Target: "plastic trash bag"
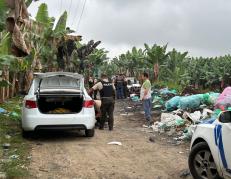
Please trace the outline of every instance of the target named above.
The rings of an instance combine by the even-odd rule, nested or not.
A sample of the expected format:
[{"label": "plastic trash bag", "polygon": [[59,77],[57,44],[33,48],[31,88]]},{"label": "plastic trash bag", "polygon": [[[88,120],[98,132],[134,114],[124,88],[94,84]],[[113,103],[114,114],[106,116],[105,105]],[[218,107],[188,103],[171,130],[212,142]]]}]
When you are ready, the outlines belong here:
[{"label": "plastic trash bag", "polygon": [[0,109],[0,113],[7,113],[7,111],[5,109],[1,108]]},{"label": "plastic trash bag", "polygon": [[193,123],[194,124],[201,122],[200,121],[200,119],[202,115],[200,111],[196,111],[192,113],[184,112],[183,117],[185,119],[190,119]]},{"label": "plastic trash bag", "polygon": [[200,124],[211,124],[216,120],[216,116],[215,118],[214,116],[210,118],[203,121],[202,120]]},{"label": "plastic trash bag", "polygon": [[177,91],[175,90],[176,89],[170,90],[167,88],[162,88],[164,89],[160,89],[160,94],[162,95],[166,95],[171,94],[176,95],[177,93]]},{"label": "plastic trash bag", "polygon": [[203,95],[199,94],[198,95],[194,95],[182,97],[180,98],[178,108],[185,110],[190,109],[197,109],[199,108],[201,103],[203,100]]},{"label": "plastic trash bag", "polygon": [[220,93],[210,93],[209,95],[208,104],[215,104],[217,100],[220,95]]},{"label": "plastic trash bag", "polygon": [[166,106],[167,111],[172,111],[176,109],[177,109],[177,108],[179,104],[180,98],[182,97],[178,96],[176,96],[172,98],[165,103],[165,108]]},{"label": "plastic trash bag", "polygon": [[14,117],[17,118],[21,116],[19,114],[15,112],[11,112],[10,115],[12,117]]},{"label": "plastic trash bag", "polygon": [[131,99],[133,102],[136,102],[140,101],[139,97],[137,96],[132,96]]},{"label": "plastic trash bag", "polygon": [[224,110],[229,107],[231,106],[231,87],[228,87],[224,89],[224,90],[218,98],[215,104],[215,108],[218,109],[218,108],[222,110]]},{"label": "plastic trash bag", "polygon": [[185,124],[185,120],[179,117],[179,119],[178,117],[175,121],[175,125],[178,126],[183,126]]}]

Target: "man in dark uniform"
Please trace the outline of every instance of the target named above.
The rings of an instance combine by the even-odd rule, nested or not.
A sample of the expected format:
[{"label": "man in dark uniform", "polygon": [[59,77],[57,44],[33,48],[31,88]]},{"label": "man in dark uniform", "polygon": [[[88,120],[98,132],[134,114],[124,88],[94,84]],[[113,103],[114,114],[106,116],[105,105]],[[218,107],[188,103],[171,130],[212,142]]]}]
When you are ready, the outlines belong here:
[{"label": "man in dark uniform", "polygon": [[123,99],[124,97],[124,81],[122,75],[121,74],[116,78],[115,82],[117,91],[117,99]]},{"label": "man in dark uniform", "polygon": [[109,130],[111,131],[113,130],[114,118],[113,113],[114,113],[115,95],[115,88],[112,82],[110,81],[109,80],[106,75],[102,74],[101,77],[102,79],[92,87],[89,91],[90,95],[93,91],[98,90],[99,90],[102,103],[101,106],[101,115],[100,125],[99,129],[103,130],[104,129],[104,125],[108,114],[109,118],[108,120]]}]

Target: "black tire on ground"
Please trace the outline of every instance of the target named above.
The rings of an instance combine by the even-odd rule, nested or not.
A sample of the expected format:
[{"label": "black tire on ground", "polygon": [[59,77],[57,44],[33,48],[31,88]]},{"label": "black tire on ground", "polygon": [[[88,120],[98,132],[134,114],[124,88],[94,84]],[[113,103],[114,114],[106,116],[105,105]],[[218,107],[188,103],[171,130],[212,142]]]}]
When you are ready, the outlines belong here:
[{"label": "black tire on ground", "polygon": [[[208,177],[208,179],[221,179],[221,178],[218,173],[216,167],[215,162],[212,155],[210,150],[209,147],[206,142],[201,142],[192,147],[192,149],[189,155],[188,163],[190,171],[193,177],[193,178],[198,179],[204,179],[200,176],[202,175],[198,172],[198,168],[203,168],[202,167],[204,168],[204,166],[201,166],[200,163],[196,162],[196,157],[198,157],[198,155],[203,157],[203,153],[205,157],[205,153],[208,154],[209,154],[209,166],[214,166],[209,168],[213,177]],[[206,174],[206,171],[203,171],[203,175],[206,179],[207,172]],[[197,168],[195,167],[199,167]],[[213,169],[214,168],[216,169]]]},{"label": "black tire on ground", "polygon": [[95,133],[95,129],[94,128],[92,129],[86,129],[85,132],[86,137],[93,137]]},{"label": "black tire on ground", "polygon": [[22,129],[22,134],[23,138],[30,138],[32,136],[33,132],[31,131],[26,131]]}]

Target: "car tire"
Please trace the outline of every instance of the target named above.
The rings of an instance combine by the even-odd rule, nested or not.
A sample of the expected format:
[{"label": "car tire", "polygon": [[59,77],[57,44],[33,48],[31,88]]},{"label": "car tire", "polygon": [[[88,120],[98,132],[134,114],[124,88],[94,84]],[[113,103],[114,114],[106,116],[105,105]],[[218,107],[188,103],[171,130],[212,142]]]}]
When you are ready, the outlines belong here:
[{"label": "car tire", "polygon": [[192,147],[191,152],[190,151],[188,162],[189,168],[193,177],[196,179],[202,179],[206,178],[211,179],[219,179],[221,178],[218,173],[217,170],[216,165],[209,147],[206,142],[201,142]]},{"label": "car tire", "polygon": [[86,129],[85,132],[86,137],[93,137],[95,133],[95,129],[94,128],[92,129]]},{"label": "car tire", "polygon": [[22,129],[22,134],[23,138],[27,138],[26,139],[31,137],[33,133],[32,131],[26,131]]}]

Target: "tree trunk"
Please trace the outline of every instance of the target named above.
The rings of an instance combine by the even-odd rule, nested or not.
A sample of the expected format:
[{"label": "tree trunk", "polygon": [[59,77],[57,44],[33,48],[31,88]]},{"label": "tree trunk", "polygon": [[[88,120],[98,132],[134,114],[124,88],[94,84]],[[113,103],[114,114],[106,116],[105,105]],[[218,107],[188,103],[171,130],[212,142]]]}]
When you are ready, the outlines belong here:
[{"label": "tree trunk", "polygon": [[159,65],[157,62],[156,65],[155,63],[153,67],[154,71],[154,81],[158,80],[159,74]]},{"label": "tree trunk", "polygon": [[[6,93],[6,99],[9,98],[9,94],[10,86],[7,86],[5,90],[7,91],[5,91]],[[6,79],[9,83],[10,79],[8,78],[10,78],[9,75],[9,71],[7,67],[6,70]]]},{"label": "tree trunk", "polygon": [[10,89],[10,97],[12,98],[14,96],[15,92],[15,88],[16,82],[15,84],[16,80],[16,73],[13,73],[12,76],[12,83],[11,81],[12,85]]}]

